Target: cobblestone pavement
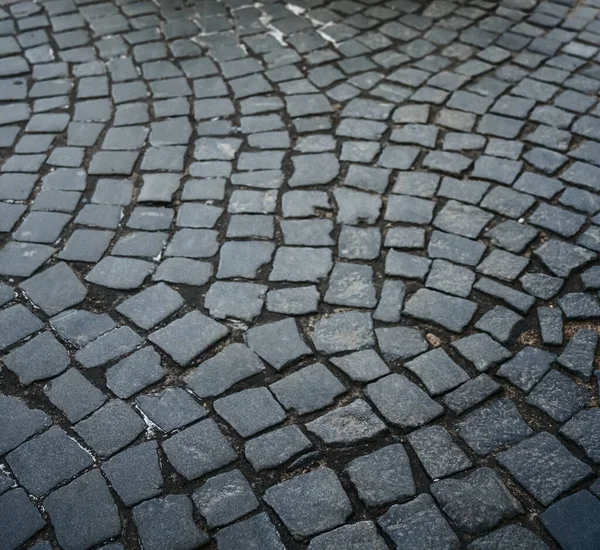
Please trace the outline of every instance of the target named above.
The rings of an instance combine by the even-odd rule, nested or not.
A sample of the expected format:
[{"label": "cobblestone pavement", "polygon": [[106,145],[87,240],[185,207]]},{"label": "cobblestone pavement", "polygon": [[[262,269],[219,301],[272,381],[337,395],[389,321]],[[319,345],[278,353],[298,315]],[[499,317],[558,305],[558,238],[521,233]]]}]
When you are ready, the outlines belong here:
[{"label": "cobblestone pavement", "polygon": [[600,1],[470,0],[298,0],[248,4],[245,0],[157,1],[52,0],[9,4],[0,9],[0,352],[0,548],[184,550],[199,547],[222,550],[545,549],[596,550],[600,549],[600,422],[596,352],[600,313],[600,104]]}]

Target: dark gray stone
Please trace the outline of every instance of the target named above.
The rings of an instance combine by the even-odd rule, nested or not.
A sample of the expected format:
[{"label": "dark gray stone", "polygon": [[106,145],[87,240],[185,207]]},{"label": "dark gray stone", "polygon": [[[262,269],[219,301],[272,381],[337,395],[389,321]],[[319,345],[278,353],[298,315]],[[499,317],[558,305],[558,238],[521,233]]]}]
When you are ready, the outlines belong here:
[{"label": "dark gray stone", "polygon": [[391,374],[368,385],[366,391],[367,395],[372,401],[380,412],[390,423],[405,428],[412,428],[420,426],[443,414],[443,407],[434,401],[422,390],[402,375],[396,374]]},{"label": "dark gray stone", "polygon": [[246,520],[238,522],[232,525],[219,530],[215,536],[218,544],[219,550],[235,550],[239,547],[240,541],[244,541],[245,548],[249,550],[284,550],[285,548],[275,527],[266,513],[260,513]]},{"label": "dark gray stone", "polygon": [[600,448],[598,435],[600,432],[600,416],[597,408],[593,408],[584,410],[578,413],[560,429],[560,433],[566,437],[584,450],[587,456],[596,464],[600,462]]},{"label": "dark gray stone", "polygon": [[501,446],[516,443],[529,436],[533,433],[531,429],[523,419],[511,399],[503,398],[495,401],[470,413],[457,424],[459,436],[480,456],[484,456]]},{"label": "dark gray stone", "polygon": [[464,452],[454,443],[450,434],[442,426],[431,426],[422,428],[409,434],[408,439],[409,442],[430,478],[434,480],[462,471],[471,467],[472,463]]},{"label": "dark gray stone", "polygon": [[416,550],[427,550],[433,547],[446,550],[456,550],[461,547],[460,541],[435,504],[433,498],[427,494],[422,494],[406,504],[397,504],[393,506],[383,515],[379,519],[378,523],[395,544],[397,548],[410,548]]},{"label": "dark gray stone", "polygon": [[357,311],[351,311],[344,313],[335,313],[329,316],[323,316],[315,325],[312,337],[313,342],[317,350],[326,354],[331,354],[344,351],[353,351],[368,347],[372,347],[374,343],[373,326],[370,314]]},{"label": "dark gray stone", "polygon": [[590,379],[594,366],[594,360],[598,339],[598,334],[594,331],[590,329],[580,329],[569,342],[563,352],[558,359],[558,363],[570,371],[586,380]]},{"label": "dark gray stone", "polygon": [[511,518],[524,512],[523,507],[504,484],[494,470],[484,467],[476,470],[460,479],[447,479],[434,483],[430,487],[432,493],[442,509],[462,531],[469,533],[477,533],[488,530],[498,525],[502,520]]},{"label": "dark gray stone", "polygon": [[37,509],[31,501],[24,490],[20,488],[16,488],[5,493],[0,498],[0,528],[3,534],[3,545],[8,549],[15,549],[20,547],[36,533],[45,527],[46,523]]},{"label": "dark gray stone", "polygon": [[61,343],[49,331],[39,334],[20,347],[5,355],[3,360],[5,367],[17,375],[21,384],[28,385],[36,381],[52,377],[62,373],[70,365],[70,359],[67,351]]},{"label": "dark gray stone", "polygon": [[48,513],[60,546],[68,550],[73,550],[91,547],[119,534],[121,530],[121,522],[117,507],[111,495],[107,484],[98,469],[94,469],[77,478],[69,484],[54,491],[44,501],[44,507]]},{"label": "dark gray stone", "polygon": [[526,392],[530,391],[533,387],[546,373],[555,359],[555,355],[547,351],[535,347],[527,346],[517,353],[515,357],[501,366],[497,373],[498,376],[506,378],[512,383],[522,390]]},{"label": "dark gray stone", "polygon": [[142,412],[155,424],[166,433],[187,425],[206,416],[207,412],[191,395],[181,388],[173,387],[168,387],[156,394],[142,395],[136,399],[136,403]]},{"label": "dark gray stone", "polygon": [[513,524],[502,527],[481,538],[474,540],[467,548],[470,550],[496,550],[500,548],[510,548],[516,550],[548,550],[549,548],[544,542],[530,531],[518,525]]},{"label": "dark gray stone", "polygon": [[373,438],[385,431],[386,426],[373,412],[369,405],[360,398],[347,405],[336,409],[306,424],[306,428],[317,436],[327,444],[338,444],[349,445]]},{"label": "dark gray stone", "polygon": [[245,333],[245,340],[248,346],[263,359],[272,366],[278,370],[280,370],[289,363],[298,359],[303,356],[312,354],[311,349],[306,345],[299,332],[296,323],[292,318],[284,320],[254,327],[249,330]]},{"label": "dark gray stone", "polygon": [[212,477],[192,494],[192,498],[195,505],[207,522],[207,526],[211,528],[228,524],[256,509],[260,505],[247,480],[239,470],[233,470],[228,472]]},{"label": "dark gray stone", "polygon": [[148,339],[169,354],[179,365],[186,366],[196,357],[222,339],[228,334],[229,329],[197,311],[193,311],[163,327],[150,334]]},{"label": "dark gray stone", "polygon": [[162,443],[162,447],[169,461],[176,470],[188,480],[196,479],[210,472],[229,464],[237,458],[237,453],[212,419],[206,419],[193,425],[170,437]]},{"label": "dark gray stone", "polygon": [[167,495],[167,496],[150,500],[137,505],[133,510],[133,517],[142,545],[149,550],[163,549],[168,550],[191,550],[207,544],[210,539],[196,524],[193,517],[193,505],[191,499],[186,495]]},{"label": "dark gray stone", "polygon": [[127,404],[120,400],[114,399],[101,407],[87,419],[81,421],[76,425],[75,430],[94,451],[103,457],[110,456],[130,443],[140,435],[146,427],[145,423]]},{"label": "dark gray stone", "polygon": [[277,398],[287,410],[292,409],[299,414],[306,414],[325,407],[333,403],[334,399],[347,390],[343,385],[322,363],[316,363],[303,368],[268,386]]},{"label": "dark gray stone", "polygon": [[509,471],[517,481],[543,505],[547,506],[559,496],[573,487],[592,474],[591,468],[573,456],[559,441],[556,437],[546,432],[542,432],[497,455],[498,462]]},{"label": "dark gray stone", "polygon": [[448,393],[444,398],[445,405],[458,415],[480,403],[501,390],[501,386],[486,374],[482,374],[470,380],[452,392]]},{"label": "dark gray stone", "polygon": [[367,548],[370,550],[385,550],[387,547],[383,539],[378,533],[374,524],[369,521],[361,521],[356,523],[343,526],[313,538],[309,543],[308,550],[336,550],[342,548],[346,550],[363,550]]},{"label": "dark gray stone", "polygon": [[243,437],[247,437],[282,422],[286,417],[285,412],[266,388],[251,388],[216,400],[213,404],[215,411],[222,417]]},{"label": "dark gray stone", "polygon": [[121,499],[126,506],[132,506],[142,501],[159,495],[163,489],[163,478],[161,472],[156,441],[149,441],[129,448],[114,456],[102,465],[102,470]]},{"label": "dark gray stone", "polygon": [[302,452],[312,447],[312,443],[297,426],[286,426],[259,436],[246,442],[244,449],[245,455],[247,459],[256,471],[260,471],[277,467]]},{"label": "dark gray stone", "polygon": [[351,504],[341,484],[333,471],[327,468],[321,468],[312,472],[300,475],[271,487],[265,492],[264,499],[267,504],[273,508],[294,537],[304,537],[316,534],[337,527],[343,523],[352,512]]},{"label": "dark gray stone", "polygon": [[407,315],[436,323],[453,332],[458,332],[462,331],[472,318],[477,308],[476,304],[461,298],[448,296],[439,292],[426,289],[420,289],[407,301],[404,310]]}]

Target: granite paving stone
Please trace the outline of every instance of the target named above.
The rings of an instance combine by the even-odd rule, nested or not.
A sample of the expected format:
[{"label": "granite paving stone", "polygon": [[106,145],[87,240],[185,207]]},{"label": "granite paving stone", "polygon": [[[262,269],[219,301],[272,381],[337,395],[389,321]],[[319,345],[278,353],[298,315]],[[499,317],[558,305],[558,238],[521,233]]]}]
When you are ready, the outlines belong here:
[{"label": "granite paving stone", "polygon": [[562,443],[554,436],[546,432],[540,432],[534,436],[497,455],[498,462],[513,475],[519,484],[535,497],[537,501],[547,506],[563,493],[573,487],[592,474],[591,468],[572,455]]},{"label": "granite paving stone", "polygon": [[266,503],[274,509],[294,537],[301,537],[314,535],[341,525],[351,513],[352,509],[349,499],[335,473],[330,468],[321,468],[305,474],[301,474],[268,489],[263,497]]},{"label": "granite paving stone", "polygon": [[503,519],[507,519],[523,513],[524,509],[495,472],[489,468],[484,467],[475,470],[471,473],[459,479],[445,479],[431,484],[431,491],[441,508],[463,532],[476,533],[486,531],[498,525]]},{"label": "granite paving stone", "polygon": [[[595,548],[598,482],[583,469],[598,467],[598,344],[600,223],[600,12],[597,0],[412,1],[339,0],[245,5],[238,1],[190,3],[50,0],[19,0],[0,8],[0,335],[2,395],[0,399],[0,525],[6,548],[214,548],[229,550],[432,548]],[[400,459],[389,450],[406,448]]]}]

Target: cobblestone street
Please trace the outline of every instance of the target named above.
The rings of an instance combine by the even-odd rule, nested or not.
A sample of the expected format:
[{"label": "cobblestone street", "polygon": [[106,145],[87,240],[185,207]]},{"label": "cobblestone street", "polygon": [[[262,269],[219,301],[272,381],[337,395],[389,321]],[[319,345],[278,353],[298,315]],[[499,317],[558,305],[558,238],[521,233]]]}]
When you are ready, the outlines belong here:
[{"label": "cobblestone street", "polygon": [[600,0],[265,0],[51,0],[2,3],[0,14],[0,549],[289,550],[600,550],[600,432],[598,336],[600,332]]}]

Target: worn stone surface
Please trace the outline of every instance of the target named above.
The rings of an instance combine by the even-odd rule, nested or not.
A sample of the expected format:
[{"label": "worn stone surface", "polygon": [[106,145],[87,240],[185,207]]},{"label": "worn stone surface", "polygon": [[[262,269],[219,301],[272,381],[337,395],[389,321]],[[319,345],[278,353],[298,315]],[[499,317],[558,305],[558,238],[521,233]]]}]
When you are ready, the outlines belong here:
[{"label": "worn stone surface", "polygon": [[[190,2],[10,1],[0,7],[0,418],[0,531],[6,548],[208,548],[261,550],[400,547],[405,548],[584,548],[597,539],[594,504],[584,495],[600,492],[580,471],[598,466],[598,348],[600,221],[600,4],[596,1],[349,0],[244,4],[237,0]],[[322,483],[301,481],[324,468],[342,483],[326,482],[335,498],[320,511]],[[488,468],[496,472],[528,513],[510,515],[518,508],[492,480]],[[376,454],[400,445],[407,450],[398,463]],[[264,498],[280,487],[288,488],[274,511]],[[437,485],[448,488],[439,502],[426,495]]]}]

